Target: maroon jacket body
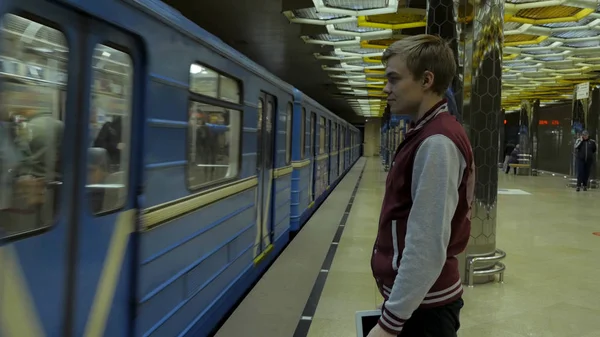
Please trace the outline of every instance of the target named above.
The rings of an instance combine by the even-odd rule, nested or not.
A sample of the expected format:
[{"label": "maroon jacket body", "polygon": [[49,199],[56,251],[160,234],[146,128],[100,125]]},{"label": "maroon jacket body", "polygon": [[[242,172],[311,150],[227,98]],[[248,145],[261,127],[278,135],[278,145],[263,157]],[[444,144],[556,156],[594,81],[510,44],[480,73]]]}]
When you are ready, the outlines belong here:
[{"label": "maroon jacket body", "polygon": [[[475,175],[472,148],[462,125],[448,113],[446,101],[441,101],[419,120],[414,128],[409,131],[397,150],[387,177],[384,200],[382,205],[377,236],[372,253],[371,268],[378,287],[385,301],[380,325],[389,332],[399,333],[404,323],[415,309],[441,306],[460,299],[463,291],[456,256],[465,250],[470,236],[470,217]],[[402,264],[412,262],[413,266],[414,273],[402,268]],[[425,275],[423,280],[414,280],[421,275]],[[420,195],[417,205],[413,199]],[[421,290],[417,289],[413,284],[420,284]],[[413,232],[407,235],[409,228]],[[412,211],[417,206],[419,211]]]}]

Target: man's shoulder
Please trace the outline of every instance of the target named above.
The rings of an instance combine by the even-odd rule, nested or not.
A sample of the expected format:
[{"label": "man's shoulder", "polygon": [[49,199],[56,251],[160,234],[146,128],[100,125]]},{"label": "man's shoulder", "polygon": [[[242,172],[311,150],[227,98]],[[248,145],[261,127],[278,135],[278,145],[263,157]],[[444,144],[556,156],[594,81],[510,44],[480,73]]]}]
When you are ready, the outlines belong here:
[{"label": "man's shoulder", "polygon": [[426,138],[436,135],[443,135],[447,137],[454,142],[461,140],[468,140],[467,134],[464,128],[461,123],[457,121],[454,117],[448,114],[440,115],[441,118],[437,118],[426,128],[425,133]]},{"label": "man's shoulder", "polygon": [[453,116],[449,112],[441,113],[435,118],[427,125],[431,128],[446,130],[452,130],[459,129],[464,130],[461,123]]}]

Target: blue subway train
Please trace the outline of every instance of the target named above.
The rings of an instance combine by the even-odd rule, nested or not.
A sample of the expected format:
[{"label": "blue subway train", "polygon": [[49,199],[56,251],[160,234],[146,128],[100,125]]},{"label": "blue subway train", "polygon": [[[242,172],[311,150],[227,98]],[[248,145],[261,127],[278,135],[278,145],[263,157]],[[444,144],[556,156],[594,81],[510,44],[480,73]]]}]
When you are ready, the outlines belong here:
[{"label": "blue subway train", "polygon": [[158,0],[4,0],[0,2],[0,238],[0,337],[209,336],[242,298],[360,156],[359,131],[298,90],[293,88]]}]

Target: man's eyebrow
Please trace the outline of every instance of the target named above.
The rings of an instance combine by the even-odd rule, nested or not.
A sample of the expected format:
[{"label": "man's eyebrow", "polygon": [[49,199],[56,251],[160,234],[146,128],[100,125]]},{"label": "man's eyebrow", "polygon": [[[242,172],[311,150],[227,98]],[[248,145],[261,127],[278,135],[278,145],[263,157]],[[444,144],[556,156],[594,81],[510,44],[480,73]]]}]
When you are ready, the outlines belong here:
[{"label": "man's eyebrow", "polygon": [[399,73],[395,71],[388,71],[385,73],[385,77],[395,76],[399,76]]}]

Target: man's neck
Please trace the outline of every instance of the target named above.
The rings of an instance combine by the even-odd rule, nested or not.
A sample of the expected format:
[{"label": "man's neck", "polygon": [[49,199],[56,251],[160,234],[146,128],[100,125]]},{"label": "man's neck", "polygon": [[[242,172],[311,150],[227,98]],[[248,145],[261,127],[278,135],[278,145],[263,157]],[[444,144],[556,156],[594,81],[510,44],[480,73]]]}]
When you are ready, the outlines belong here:
[{"label": "man's neck", "polygon": [[417,117],[417,121],[419,120],[437,104],[443,99],[441,96],[433,95],[429,95],[431,96],[425,96],[419,108]]}]

